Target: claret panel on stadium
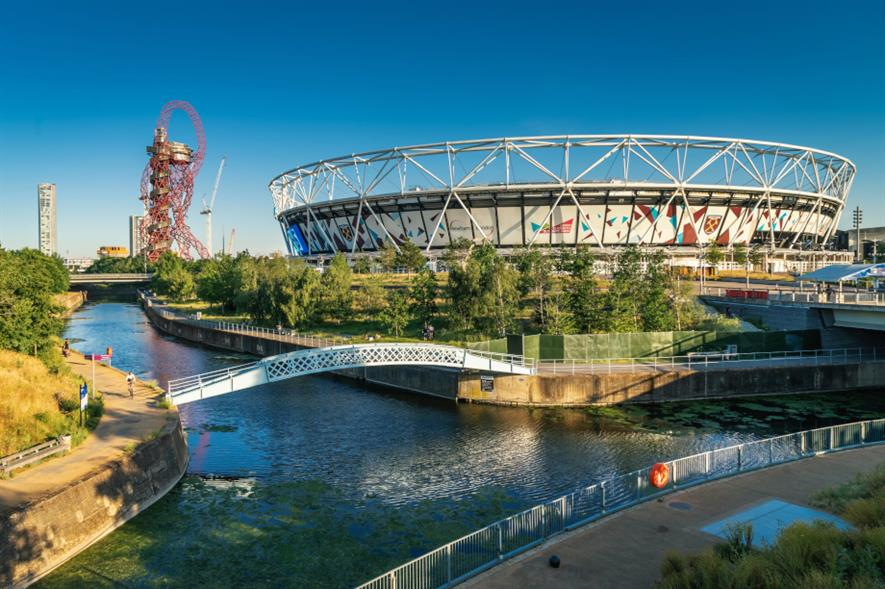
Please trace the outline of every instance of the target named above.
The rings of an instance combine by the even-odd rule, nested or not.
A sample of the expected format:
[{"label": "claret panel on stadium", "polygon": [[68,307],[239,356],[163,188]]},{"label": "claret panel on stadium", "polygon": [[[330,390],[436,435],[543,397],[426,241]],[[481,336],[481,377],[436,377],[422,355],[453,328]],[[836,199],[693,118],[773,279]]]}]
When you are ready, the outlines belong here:
[{"label": "claret panel on stadium", "polygon": [[707,244],[758,244],[783,252],[822,251],[834,234],[856,171],[850,160],[821,150],[772,142],[724,138],[648,135],[567,136],[506,138],[441,143],[389,149],[324,160],[287,171],[272,180],[269,187],[289,253],[300,256],[377,251],[386,242],[399,245],[408,239],[431,253],[460,238],[490,242],[502,248],[575,246],[585,244],[605,250],[631,244],[666,247],[687,252]]}]

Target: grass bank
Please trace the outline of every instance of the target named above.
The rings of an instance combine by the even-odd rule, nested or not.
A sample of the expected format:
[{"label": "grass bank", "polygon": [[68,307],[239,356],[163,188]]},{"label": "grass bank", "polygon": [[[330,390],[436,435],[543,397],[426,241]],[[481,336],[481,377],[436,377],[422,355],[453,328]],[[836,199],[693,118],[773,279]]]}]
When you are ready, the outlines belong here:
[{"label": "grass bank", "polygon": [[38,358],[0,349],[0,456],[4,456],[43,442],[63,434],[71,434],[74,446],[83,441],[88,433],[97,426],[102,412],[101,400],[90,403],[82,427],[79,423],[79,387],[82,381],[77,377],[59,360],[51,370]]},{"label": "grass bank", "polygon": [[885,586],[885,462],[874,471],[856,477],[853,481],[818,494],[813,502],[816,506],[840,515],[854,526],[853,530],[843,531],[825,523],[794,524],[783,531],[773,546],[754,546],[752,527],[734,529],[729,539],[710,550],[694,555],[670,554],[662,565],[662,577],[657,586],[661,589],[716,588],[772,588],[839,588],[862,589]]}]

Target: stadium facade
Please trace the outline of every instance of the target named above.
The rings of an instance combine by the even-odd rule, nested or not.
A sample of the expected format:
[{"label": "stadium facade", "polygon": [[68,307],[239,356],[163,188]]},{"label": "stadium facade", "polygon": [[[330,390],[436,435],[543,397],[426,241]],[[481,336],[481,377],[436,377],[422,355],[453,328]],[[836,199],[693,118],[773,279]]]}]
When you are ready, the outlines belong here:
[{"label": "stadium facade", "polygon": [[491,242],[500,248],[593,246],[605,251],[631,244],[667,249],[675,259],[693,260],[704,245],[758,244],[774,257],[797,261],[806,270],[806,260],[842,259],[830,246],[857,169],[851,161],[835,154],[811,148],[764,141],[707,137],[648,135],[574,135],[458,141],[381,150],[330,159],[294,168],[272,179],[269,188],[290,255],[320,257],[339,252],[351,254],[376,252],[386,241],[397,246],[408,239],[433,255],[457,238]]}]

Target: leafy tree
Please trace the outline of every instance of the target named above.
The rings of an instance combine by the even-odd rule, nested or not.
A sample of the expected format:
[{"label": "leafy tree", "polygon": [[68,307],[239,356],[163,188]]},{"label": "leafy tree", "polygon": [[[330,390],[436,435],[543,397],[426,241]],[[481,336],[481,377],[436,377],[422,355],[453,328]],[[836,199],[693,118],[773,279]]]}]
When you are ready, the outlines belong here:
[{"label": "leafy tree", "polygon": [[143,256],[136,257],[116,258],[107,257],[96,260],[90,267],[86,269],[86,273],[131,273],[154,272],[154,263],[146,263]]},{"label": "leafy tree", "polygon": [[152,279],[152,285],[159,294],[167,295],[177,300],[185,300],[192,297],[195,291],[194,281],[183,260],[171,252],[164,252],[156,263],[156,269]]},{"label": "leafy tree", "polygon": [[315,315],[320,279],[316,271],[300,260],[288,261],[282,258],[263,259],[257,266],[256,286],[248,301],[248,311],[251,317],[258,322],[291,326],[299,326],[312,320]]},{"label": "leafy tree", "polygon": [[383,308],[386,293],[379,276],[370,276],[362,286],[357,289],[355,302],[359,311],[370,318],[374,318]]},{"label": "leafy tree", "polygon": [[61,310],[54,302],[53,295],[66,291],[68,283],[67,272],[58,256],[46,256],[38,251],[26,248],[18,251],[7,251],[0,248],[0,347],[24,353],[37,353],[44,357],[52,346],[52,336],[59,333],[63,325],[59,317]]},{"label": "leafy tree", "polygon": [[732,249],[732,259],[735,264],[743,266],[745,270],[745,275],[747,287],[749,287],[749,268],[748,264],[749,258],[748,251],[746,245],[742,243],[736,243]]},{"label": "leafy tree", "polygon": [[613,332],[635,332],[642,331],[642,301],[642,297],[637,295],[640,291],[644,280],[641,263],[641,254],[636,246],[628,246],[616,257],[614,270],[611,285],[608,292],[608,304],[610,316],[610,327]]},{"label": "leafy tree", "polygon": [[608,331],[609,324],[606,309],[606,295],[602,292],[594,271],[594,258],[586,248],[578,248],[570,261],[569,275],[565,283],[565,306],[571,317],[571,324],[578,333],[595,333]]},{"label": "leafy tree", "polygon": [[383,270],[389,272],[393,271],[396,267],[397,262],[396,258],[397,254],[396,247],[388,241],[385,241],[378,251],[377,261]]},{"label": "leafy tree", "polygon": [[755,268],[764,263],[765,254],[762,248],[757,245],[751,248],[748,253],[748,260],[750,264],[751,268]]},{"label": "leafy tree", "polygon": [[368,257],[362,256],[355,260],[353,264],[352,269],[354,273],[363,274],[367,274],[371,273],[371,263]]},{"label": "leafy tree", "polygon": [[702,259],[712,268],[715,274],[719,264],[725,259],[725,255],[719,245],[714,242],[707,246],[702,255]]},{"label": "leafy tree", "polygon": [[544,329],[548,319],[548,311],[546,307],[547,300],[553,285],[552,276],[554,262],[551,257],[544,254],[537,248],[532,248],[517,253],[514,257],[514,264],[519,274],[518,285],[520,296],[525,297],[530,294],[533,296],[534,316],[537,323]]},{"label": "leafy tree", "polygon": [[418,273],[414,278],[410,290],[410,295],[412,303],[412,311],[417,318],[425,325],[430,324],[437,311],[437,305],[436,301],[439,289],[435,274],[425,266]]},{"label": "leafy tree", "polygon": [[546,308],[547,321],[543,329],[544,333],[555,334],[569,334],[574,332],[574,324],[572,316],[568,309],[568,297],[562,292],[550,295]]},{"label": "leafy tree", "polygon": [[426,260],[420,248],[412,242],[407,240],[399,246],[399,251],[394,255],[393,262],[397,268],[406,268],[411,271],[415,272],[419,271],[426,266]]},{"label": "leafy tree", "polygon": [[402,290],[391,290],[387,292],[385,308],[380,312],[380,319],[387,332],[399,337],[407,325],[410,319],[410,306],[407,292]]},{"label": "leafy tree", "polygon": [[492,244],[484,244],[474,248],[472,242],[468,248],[462,243],[457,242],[452,244],[445,257],[449,272],[446,294],[450,305],[450,319],[453,326],[468,329],[476,328],[485,332],[503,333],[513,324],[518,307],[519,295],[517,286],[518,274],[498,253]]},{"label": "leafy tree", "polygon": [[641,307],[640,311],[642,323],[642,330],[650,332],[659,331],[671,331],[675,325],[675,314],[673,308],[673,285],[672,277],[665,263],[665,254],[659,250],[646,259],[647,268],[644,277],[640,282],[639,298]]},{"label": "leafy tree", "polygon": [[339,252],[334,257],[322,276],[321,283],[322,310],[334,320],[339,322],[347,319],[351,316],[353,298],[351,289],[352,279],[352,273],[344,256]]}]

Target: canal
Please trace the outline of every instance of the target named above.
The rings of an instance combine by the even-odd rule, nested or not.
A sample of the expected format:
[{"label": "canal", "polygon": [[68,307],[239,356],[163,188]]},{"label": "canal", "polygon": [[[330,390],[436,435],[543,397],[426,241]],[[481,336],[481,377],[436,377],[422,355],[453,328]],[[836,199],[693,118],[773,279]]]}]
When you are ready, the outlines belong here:
[{"label": "canal", "polygon": [[[130,587],[187,586],[346,587],[364,581],[440,544],[542,500],[651,463],[712,448],[816,426],[881,416],[885,407],[885,394],[867,394],[767,397],[734,401],[681,403],[657,407],[585,409],[531,409],[462,404],[374,389],[331,377],[306,377],[198,402],[180,408],[190,447],[189,472],[181,484],[155,505],[42,580],[39,587]],[[87,305],[70,319],[65,333],[74,348],[87,353],[114,347],[114,365],[164,385],[166,380],[251,360],[245,357],[202,348],[161,334],[149,324],[138,306],[124,302]]]}]

